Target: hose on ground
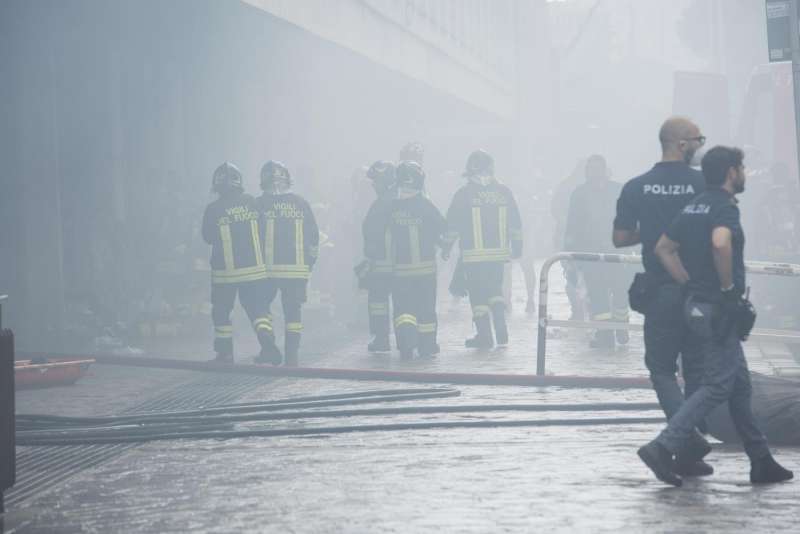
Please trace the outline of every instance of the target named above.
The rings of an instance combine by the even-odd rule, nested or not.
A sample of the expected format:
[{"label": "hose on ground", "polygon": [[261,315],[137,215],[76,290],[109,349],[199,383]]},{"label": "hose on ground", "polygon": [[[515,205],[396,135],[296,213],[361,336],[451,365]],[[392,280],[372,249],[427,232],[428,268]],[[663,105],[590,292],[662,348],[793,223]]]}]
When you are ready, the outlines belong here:
[{"label": "hose on ground", "polygon": [[515,421],[499,420],[391,423],[329,427],[280,428],[261,427],[236,429],[233,424],[262,421],[322,419],[327,418],[389,416],[416,414],[513,412],[548,412],[563,411],[576,412],[645,411],[659,409],[656,403],[515,404],[383,406],[378,408],[334,409],[320,409],[351,404],[386,403],[460,396],[460,391],[449,388],[383,390],[282,399],[259,403],[237,403],[192,410],[97,417],[68,417],[48,415],[22,414],[17,416],[17,445],[74,445],[141,442],[174,439],[225,439],[245,437],[270,437],[353,432],[410,430],[453,428],[482,428],[516,426],[573,426],[659,423],[663,418],[631,418],[557,419]]},{"label": "hose on ground", "polygon": [[469,428],[537,427],[560,426],[595,426],[660,424],[665,421],[663,417],[649,418],[625,418],[563,419],[502,421],[491,420],[481,421],[457,421],[404,423],[285,429],[263,429],[204,431],[181,433],[174,433],[83,438],[28,438],[24,436],[17,438],[17,445],[28,446],[50,446],[130,443],[163,440],[192,439],[227,439],[257,437],[276,437],[335,434],[358,432],[376,432],[441,429]]}]

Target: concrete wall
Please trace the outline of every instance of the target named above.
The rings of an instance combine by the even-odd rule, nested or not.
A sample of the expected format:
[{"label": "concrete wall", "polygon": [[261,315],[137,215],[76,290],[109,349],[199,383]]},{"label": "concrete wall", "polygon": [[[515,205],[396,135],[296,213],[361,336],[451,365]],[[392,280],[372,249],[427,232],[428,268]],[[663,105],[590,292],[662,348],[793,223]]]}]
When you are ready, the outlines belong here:
[{"label": "concrete wall", "polygon": [[207,296],[207,274],[194,268],[207,260],[208,251],[197,235],[197,223],[207,200],[212,170],[225,159],[239,163],[249,190],[255,193],[259,168],[267,158],[283,159],[294,172],[299,190],[319,206],[324,226],[338,246],[321,259],[320,269],[330,271],[312,283],[348,287],[353,283],[350,268],[356,250],[354,200],[351,178],[354,169],[378,159],[395,159],[402,143],[418,139],[426,145],[430,187],[443,200],[461,183],[457,178],[469,151],[480,146],[495,152],[502,172],[511,172],[513,129],[497,109],[476,105],[421,80],[394,70],[245,3],[210,0],[141,1],[137,2],[10,0],[0,3],[0,111],[0,225],[0,291],[12,295],[4,317],[16,331],[20,349],[61,350],[88,339],[117,322],[131,322],[187,295]]}]

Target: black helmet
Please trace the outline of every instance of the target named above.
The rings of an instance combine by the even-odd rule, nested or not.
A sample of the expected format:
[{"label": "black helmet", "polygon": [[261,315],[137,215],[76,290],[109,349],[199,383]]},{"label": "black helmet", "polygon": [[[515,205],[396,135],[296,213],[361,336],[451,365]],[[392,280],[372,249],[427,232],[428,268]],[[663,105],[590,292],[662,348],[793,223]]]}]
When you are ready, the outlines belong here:
[{"label": "black helmet", "polygon": [[380,160],[372,164],[367,172],[367,177],[372,180],[376,188],[387,190],[392,188],[395,184],[396,180],[395,171],[395,167],[393,163],[388,161]]},{"label": "black helmet", "polygon": [[288,168],[281,162],[273,160],[268,160],[261,169],[260,180],[260,185],[262,190],[268,192],[273,192],[277,189],[286,190],[290,188],[293,182]]},{"label": "black helmet", "polygon": [[425,179],[425,173],[420,164],[414,161],[402,161],[398,166],[396,170],[396,182],[398,188],[406,188],[416,190],[423,190]]},{"label": "black helmet", "polygon": [[485,150],[475,150],[470,155],[467,161],[466,168],[464,175],[467,176],[494,176],[494,161],[491,155],[489,155]]},{"label": "black helmet", "polygon": [[424,161],[424,148],[422,144],[418,142],[409,142],[401,149],[399,157],[400,161],[412,161],[422,165]]},{"label": "black helmet", "polygon": [[232,189],[243,191],[242,175],[237,166],[227,161],[222,164],[214,171],[212,183],[212,190],[219,193]]}]

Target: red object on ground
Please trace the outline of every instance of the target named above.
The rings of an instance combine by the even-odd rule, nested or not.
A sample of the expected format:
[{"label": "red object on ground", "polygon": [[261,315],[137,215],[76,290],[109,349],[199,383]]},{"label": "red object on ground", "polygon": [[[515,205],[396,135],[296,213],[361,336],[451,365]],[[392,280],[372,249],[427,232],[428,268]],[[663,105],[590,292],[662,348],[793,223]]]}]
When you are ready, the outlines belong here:
[{"label": "red object on ground", "polygon": [[39,388],[74,384],[77,380],[86,375],[89,366],[96,361],[92,359],[48,359],[46,363],[33,363],[29,360],[18,360],[14,362],[15,380],[15,385],[17,389]]}]

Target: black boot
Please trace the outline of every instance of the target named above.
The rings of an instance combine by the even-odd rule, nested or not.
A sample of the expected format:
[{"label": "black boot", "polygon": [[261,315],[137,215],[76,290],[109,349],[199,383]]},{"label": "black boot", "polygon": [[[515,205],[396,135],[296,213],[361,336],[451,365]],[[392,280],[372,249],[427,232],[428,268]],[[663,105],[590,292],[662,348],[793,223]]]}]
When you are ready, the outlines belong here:
[{"label": "black boot", "polygon": [[274,341],[270,344],[263,344],[259,355],[254,358],[254,363],[273,365],[277,366],[283,364],[283,356]]},{"label": "black boot", "polygon": [[389,352],[391,351],[390,341],[388,335],[383,336],[376,336],[368,345],[368,351],[376,353]]},{"label": "black boot", "polygon": [[668,484],[678,487],[682,486],[682,479],[673,471],[673,462],[671,453],[662,445],[656,441],[652,441],[639,449],[637,453],[641,460],[648,466],[658,479]]},{"label": "black boot", "polygon": [[767,454],[766,456],[758,460],[751,462],[750,481],[754,484],[762,484],[782,482],[793,478],[793,472],[783,467],[775,461],[771,454]]},{"label": "black boot", "polygon": [[492,348],[494,344],[491,325],[491,320],[487,314],[474,320],[477,332],[476,336],[465,341],[466,348],[488,349]]},{"label": "black boot", "polygon": [[688,462],[679,456],[680,457],[676,457],[674,472],[680,476],[693,477],[699,477],[712,475],[714,471],[713,467],[704,461],[700,460],[693,462]]}]

